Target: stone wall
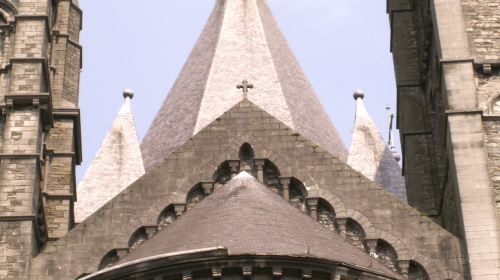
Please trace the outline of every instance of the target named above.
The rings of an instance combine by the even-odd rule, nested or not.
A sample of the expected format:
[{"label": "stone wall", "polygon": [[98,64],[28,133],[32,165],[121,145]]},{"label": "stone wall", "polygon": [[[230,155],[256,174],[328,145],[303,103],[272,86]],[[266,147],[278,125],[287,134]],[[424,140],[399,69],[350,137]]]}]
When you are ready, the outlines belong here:
[{"label": "stone wall", "polygon": [[479,61],[485,61],[500,60],[500,2],[496,0],[462,0],[463,9],[466,21],[466,31],[469,37],[469,43],[473,52],[475,59]]},{"label": "stone wall", "polygon": [[[250,143],[255,151],[255,158],[266,158],[276,164],[283,177],[294,177],[302,182],[310,197],[321,197],[332,206],[337,219],[354,219],[363,229],[367,239],[385,241],[395,248],[399,260],[415,260],[423,265],[432,279],[462,279],[463,271],[459,240],[453,235],[414,209],[403,203],[380,187],[275,119],[247,101],[243,101],[195,136],[161,163],[68,233],[65,237],[48,245],[42,253],[35,257],[31,273],[31,279],[73,279],[82,274],[96,271],[103,257],[114,248],[121,254],[127,252],[131,238],[138,229],[145,226],[156,228],[160,213],[171,204],[184,204],[190,191],[201,182],[213,181],[214,170],[226,160],[239,159],[239,149],[245,143]],[[55,272],[50,267],[62,267]]]},{"label": "stone wall", "polygon": [[489,172],[491,179],[497,211],[498,216],[500,220],[500,120],[488,120],[484,122],[484,126],[486,133],[486,143],[485,143],[488,153],[488,166]]}]

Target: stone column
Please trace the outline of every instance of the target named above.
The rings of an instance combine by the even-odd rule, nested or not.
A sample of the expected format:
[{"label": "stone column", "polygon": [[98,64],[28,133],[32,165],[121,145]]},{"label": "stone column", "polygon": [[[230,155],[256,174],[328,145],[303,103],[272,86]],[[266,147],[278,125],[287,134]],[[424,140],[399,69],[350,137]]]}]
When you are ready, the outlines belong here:
[{"label": "stone column", "polygon": [[186,209],[186,204],[174,204],[174,208],[175,212],[177,218],[181,216],[182,216]]},{"label": "stone column", "polygon": [[366,243],[368,248],[368,252],[371,257],[376,258],[377,258],[377,246],[378,240],[374,239],[368,239],[370,240],[366,240]]},{"label": "stone column", "polygon": [[409,270],[410,262],[407,260],[400,260],[399,263],[399,267],[401,271],[401,275],[402,274],[404,279],[409,279]]},{"label": "stone column", "polygon": [[337,217],[336,222],[338,226],[339,234],[342,238],[346,239],[347,237],[347,219],[345,218],[338,218]]},{"label": "stone column", "polygon": [[156,226],[147,226],[146,228],[145,226],[145,231],[148,239],[152,238],[157,232],[158,231],[158,227]]},{"label": "stone column", "polygon": [[257,168],[257,178],[259,182],[264,183],[264,174],[263,172],[265,161],[266,160],[258,159],[254,161]]},{"label": "stone column", "polygon": [[231,174],[231,178],[233,178],[238,174],[240,163],[239,161],[230,161],[229,164]]},{"label": "stone column", "polygon": [[212,275],[213,279],[221,279],[222,275],[222,269],[220,268],[212,268]]},{"label": "stone column", "polygon": [[246,279],[251,279],[252,277],[252,270],[253,270],[251,266],[243,266],[242,270],[243,278]]},{"label": "stone column", "polygon": [[318,203],[318,198],[307,198],[306,200],[309,211],[310,216],[315,220],[317,221],[318,217],[317,211]]},{"label": "stone column", "polygon": [[285,201],[289,201],[290,199],[290,184],[291,180],[292,179],[283,177],[279,179],[282,186],[282,192],[283,198]]},{"label": "stone column", "polygon": [[48,170],[47,189],[43,192],[46,199],[49,231],[49,237],[53,240],[63,237],[74,225],[73,205],[76,199],[76,189],[75,166],[81,164],[82,158],[80,133],[80,113],[78,107],[78,103],[82,48],[79,43],[79,35],[81,28],[82,11],[70,0],[59,0],[57,6],[57,21],[51,33],[51,57],[50,61],[51,81],[51,94],[53,107],[54,123],[53,128],[48,131],[46,142],[47,147],[55,153]]},{"label": "stone column", "polygon": [[282,268],[283,267],[275,267],[277,266],[273,267],[272,268],[273,279],[281,279],[283,275]]},{"label": "stone column", "polygon": [[205,196],[207,196],[211,194],[212,194],[214,187],[214,182],[203,182],[202,185],[203,191]]}]

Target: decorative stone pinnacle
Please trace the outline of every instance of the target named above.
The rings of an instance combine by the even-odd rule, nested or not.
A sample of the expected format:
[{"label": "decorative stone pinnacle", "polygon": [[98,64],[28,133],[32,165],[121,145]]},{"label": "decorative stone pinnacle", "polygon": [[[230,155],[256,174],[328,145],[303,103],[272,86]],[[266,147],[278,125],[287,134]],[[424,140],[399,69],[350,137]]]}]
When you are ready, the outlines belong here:
[{"label": "decorative stone pinnacle", "polygon": [[134,96],[134,91],[130,89],[126,88],[128,89],[124,89],[123,94],[123,96],[125,99],[128,98],[132,99]]},{"label": "decorative stone pinnacle", "polygon": [[359,98],[364,99],[364,95],[365,96],[363,91],[361,90],[356,90],[353,95],[354,99],[357,100]]}]

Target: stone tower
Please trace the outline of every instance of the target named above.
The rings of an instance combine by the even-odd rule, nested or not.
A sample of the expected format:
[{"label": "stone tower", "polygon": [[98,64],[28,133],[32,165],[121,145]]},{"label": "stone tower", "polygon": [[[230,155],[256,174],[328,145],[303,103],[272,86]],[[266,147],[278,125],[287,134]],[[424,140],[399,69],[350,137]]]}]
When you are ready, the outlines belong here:
[{"label": "stone tower", "polygon": [[408,202],[459,237],[472,279],[498,279],[500,272],[500,163],[499,158],[500,94],[500,3],[496,0],[471,0],[423,1],[389,0],[388,5],[392,34],[391,49],[393,53],[396,73],[398,101],[398,124],[403,145],[403,168],[408,190]]},{"label": "stone tower", "polygon": [[81,12],[76,1],[64,0],[19,0],[13,1],[1,0],[0,5],[0,42],[1,54],[0,77],[0,103],[2,115],[0,121],[0,279],[27,279],[31,265],[31,260],[47,242],[63,237],[74,226],[73,215],[73,204],[76,198],[75,185],[75,165],[81,162],[80,128],[78,102],[79,80],[81,65],[81,47],[79,43],[79,33],[81,29]]}]

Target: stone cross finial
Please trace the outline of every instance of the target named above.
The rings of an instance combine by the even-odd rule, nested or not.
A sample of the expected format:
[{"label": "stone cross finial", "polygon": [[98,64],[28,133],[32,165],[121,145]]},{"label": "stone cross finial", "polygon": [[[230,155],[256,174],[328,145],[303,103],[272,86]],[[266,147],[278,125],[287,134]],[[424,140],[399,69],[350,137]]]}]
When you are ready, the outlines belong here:
[{"label": "stone cross finial", "polygon": [[253,84],[251,84],[246,80],[245,80],[241,82],[243,83],[237,85],[237,89],[241,89],[243,90],[244,98],[246,99],[247,97],[248,91],[249,93],[248,89],[253,89]]}]

